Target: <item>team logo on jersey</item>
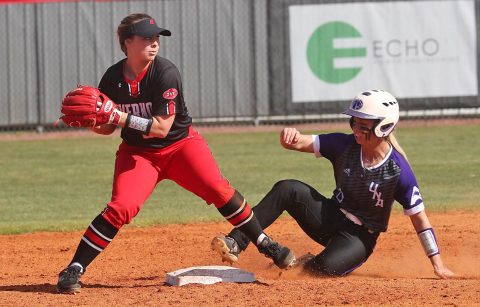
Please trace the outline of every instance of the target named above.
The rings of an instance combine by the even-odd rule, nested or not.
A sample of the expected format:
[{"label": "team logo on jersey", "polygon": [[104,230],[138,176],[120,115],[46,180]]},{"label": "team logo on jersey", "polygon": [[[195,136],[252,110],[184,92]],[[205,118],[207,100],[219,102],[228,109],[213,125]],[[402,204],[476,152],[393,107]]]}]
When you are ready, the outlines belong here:
[{"label": "team logo on jersey", "polygon": [[163,98],[168,100],[172,100],[177,97],[178,93],[178,92],[175,88],[171,88],[167,90],[163,93]]},{"label": "team logo on jersey", "polygon": [[376,202],[375,206],[383,207],[383,203],[384,203],[383,199],[381,197],[382,192],[377,192],[377,191],[379,184],[375,184],[375,182],[371,182],[370,186],[369,191],[373,193],[372,198],[372,199],[376,200]]},{"label": "team logo on jersey", "polygon": [[363,107],[363,103],[362,100],[358,99],[356,99],[352,101],[351,109],[352,108],[354,110],[358,110],[362,108]]},{"label": "team logo on jersey", "polygon": [[120,81],[118,84],[119,89],[120,88],[122,87],[122,83]]},{"label": "team logo on jersey", "polygon": [[420,203],[423,202],[422,197],[419,191],[418,187],[414,186],[412,190],[411,198],[410,202],[410,206],[412,207],[416,205],[417,201],[420,200]]}]

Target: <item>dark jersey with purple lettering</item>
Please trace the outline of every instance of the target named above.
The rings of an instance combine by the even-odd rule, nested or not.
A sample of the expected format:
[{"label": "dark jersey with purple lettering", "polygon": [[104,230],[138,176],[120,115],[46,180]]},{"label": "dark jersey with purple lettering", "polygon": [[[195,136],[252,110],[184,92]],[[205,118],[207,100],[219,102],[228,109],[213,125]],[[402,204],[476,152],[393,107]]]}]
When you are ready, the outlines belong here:
[{"label": "dark jersey with purple lettering", "polygon": [[425,209],[416,179],[410,166],[406,160],[393,146],[382,162],[371,168],[364,167],[361,157],[361,146],[356,143],[353,134],[332,133],[314,136],[314,151],[318,157],[322,156],[330,160],[333,166],[336,184],[332,199],[342,208],[358,217],[367,228],[377,231],[386,231],[393,202],[398,201],[403,207],[405,215],[413,215]]},{"label": "dark jersey with purple lettering", "polygon": [[180,74],[176,66],[167,59],[157,56],[144,73],[135,80],[129,80],[124,77],[123,69],[126,59],[120,61],[112,66],[106,71],[101,80],[99,86],[100,91],[104,93],[118,105],[121,111],[141,117],[148,118],[159,115],[168,115],[175,114],[175,120],[166,138],[144,138],[140,132],[133,131],[129,129],[122,129],[121,136],[126,143],[132,146],[148,147],[153,148],[162,148],[182,139],[188,135],[188,130],[192,120],[188,113],[184,100],[182,82]]}]

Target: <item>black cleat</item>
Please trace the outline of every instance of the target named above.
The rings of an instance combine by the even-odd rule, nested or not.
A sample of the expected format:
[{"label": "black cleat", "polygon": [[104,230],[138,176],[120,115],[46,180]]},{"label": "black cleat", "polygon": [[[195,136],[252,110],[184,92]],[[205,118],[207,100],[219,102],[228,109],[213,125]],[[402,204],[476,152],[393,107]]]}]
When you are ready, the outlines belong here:
[{"label": "black cleat", "polygon": [[267,257],[272,259],[277,266],[282,269],[288,269],[295,265],[295,256],[293,252],[289,248],[285,247],[274,241],[270,237],[266,237],[257,247],[259,251]]},{"label": "black cleat", "polygon": [[83,270],[78,266],[74,265],[70,266],[59,273],[59,277],[56,288],[59,293],[69,293],[74,294],[80,292],[81,285],[80,285],[79,281],[82,274],[81,270]]}]

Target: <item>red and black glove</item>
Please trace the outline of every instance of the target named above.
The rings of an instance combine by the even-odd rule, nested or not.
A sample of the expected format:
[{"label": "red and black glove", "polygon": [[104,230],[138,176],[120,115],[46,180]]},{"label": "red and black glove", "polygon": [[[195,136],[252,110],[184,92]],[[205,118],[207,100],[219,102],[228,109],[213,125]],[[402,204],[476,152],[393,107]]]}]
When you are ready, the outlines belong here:
[{"label": "red and black glove", "polygon": [[96,88],[89,86],[79,86],[70,92],[62,99],[61,113],[63,114],[60,118],[66,125],[73,127],[86,127],[90,128],[99,126],[105,124],[113,124],[117,125],[120,119],[121,113],[118,109],[118,106],[110,99]]}]

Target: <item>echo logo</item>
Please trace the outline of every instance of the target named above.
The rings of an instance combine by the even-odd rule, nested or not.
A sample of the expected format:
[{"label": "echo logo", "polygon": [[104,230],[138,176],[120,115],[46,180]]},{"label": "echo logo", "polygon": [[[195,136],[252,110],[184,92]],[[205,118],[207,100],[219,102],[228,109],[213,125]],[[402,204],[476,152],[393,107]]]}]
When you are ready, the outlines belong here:
[{"label": "echo logo", "polygon": [[338,21],[332,21],[324,24],[318,27],[311,36],[308,42],[307,49],[307,61],[310,68],[315,75],[320,79],[328,83],[338,84],[346,82],[356,77],[361,71],[362,67],[336,67],[335,63],[335,59],[344,58],[353,58],[366,57],[367,52],[365,47],[340,48],[336,48],[334,44],[335,39],[344,38],[361,38],[360,32],[352,26],[346,23]]}]

